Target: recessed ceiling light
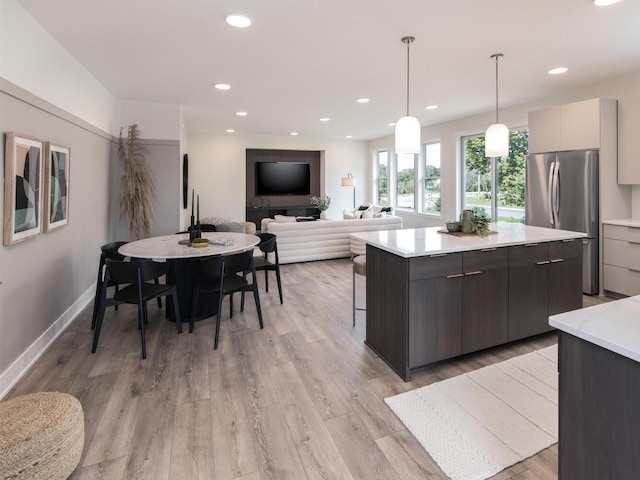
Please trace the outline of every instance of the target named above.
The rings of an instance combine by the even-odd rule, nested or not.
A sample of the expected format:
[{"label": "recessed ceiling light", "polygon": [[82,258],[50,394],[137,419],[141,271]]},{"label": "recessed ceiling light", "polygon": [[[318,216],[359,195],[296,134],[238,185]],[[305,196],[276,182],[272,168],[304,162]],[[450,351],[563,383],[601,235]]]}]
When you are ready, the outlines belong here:
[{"label": "recessed ceiling light", "polygon": [[244,28],[251,25],[251,20],[247,17],[243,15],[239,14],[231,14],[226,17],[226,21],[229,25],[240,28]]},{"label": "recessed ceiling light", "polygon": [[241,111],[239,111],[235,113],[237,114],[235,115],[240,116],[247,116],[247,112]]},{"label": "recessed ceiling light", "polygon": [[619,2],[621,0],[594,0],[594,4],[597,6],[606,6],[614,4]]},{"label": "recessed ceiling light", "polygon": [[391,126],[395,126],[396,124],[396,122],[390,122],[386,125]]},{"label": "recessed ceiling light", "polygon": [[235,130],[233,129],[227,129],[226,132],[229,133],[235,133]]},{"label": "recessed ceiling light", "polygon": [[290,135],[293,136],[297,136],[298,134],[298,132],[291,132]]},{"label": "recessed ceiling light", "polygon": [[350,139],[354,137],[351,135],[346,135],[345,138]]},{"label": "recessed ceiling light", "polygon": [[425,109],[430,110],[434,110],[438,108],[438,106],[436,105],[427,105],[426,104]]},{"label": "recessed ceiling light", "polygon": [[356,99],[356,102],[361,103],[367,103],[371,100],[369,98],[361,97]]},{"label": "recessed ceiling light", "polygon": [[324,122],[328,122],[330,119],[327,117],[322,117],[318,119],[320,120],[318,121]]},{"label": "recessed ceiling light", "polygon": [[232,87],[228,84],[222,83],[218,83],[214,84],[214,87],[219,90],[228,90]]},{"label": "recessed ceiling light", "polygon": [[560,74],[564,73],[568,71],[568,68],[566,67],[556,67],[549,70],[548,71],[549,74],[554,75]]}]

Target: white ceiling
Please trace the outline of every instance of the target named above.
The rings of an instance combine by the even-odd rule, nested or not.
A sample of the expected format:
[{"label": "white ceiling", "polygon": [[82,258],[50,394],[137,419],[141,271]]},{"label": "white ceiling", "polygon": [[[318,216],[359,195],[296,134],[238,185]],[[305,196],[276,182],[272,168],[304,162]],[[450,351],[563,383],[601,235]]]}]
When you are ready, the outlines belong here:
[{"label": "white ceiling", "polygon": [[[230,127],[243,134],[288,135],[292,130],[311,137],[370,139],[394,133],[389,124],[405,114],[406,90],[406,47],[400,39],[407,34],[417,37],[411,48],[411,76],[410,111],[424,126],[494,109],[495,64],[489,55],[499,52],[505,55],[500,64],[500,107],[542,99],[573,85],[586,84],[640,68],[640,0],[626,0],[608,7],[596,7],[588,0],[96,0],[18,0],[22,6],[118,99],[182,105],[187,130],[222,133]],[[250,17],[254,25],[245,29],[232,28],[224,22],[228,13],[241,13]],[[548,68],[567,65],[569,72],[559,76],[547,75]],[[232,89],[222,93],[211,86],[217,82],[231,83]],[[370,104],[356,104],[356,97],[370,97]],[[438,110],[426,111],[426,104],[438,104]],[[236,117],[235,111],[248,111],[247,117]],[[318,122],[323,115],[331,118],[329,122]]]}]

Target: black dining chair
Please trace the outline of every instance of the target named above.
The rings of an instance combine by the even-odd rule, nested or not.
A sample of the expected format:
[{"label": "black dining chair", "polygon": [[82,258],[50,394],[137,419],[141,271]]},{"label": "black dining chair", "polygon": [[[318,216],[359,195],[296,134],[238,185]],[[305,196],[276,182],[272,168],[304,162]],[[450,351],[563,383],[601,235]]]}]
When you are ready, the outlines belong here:
[{"label": "black dining chair", "polygon": [[[212,256],[201,259],[196,262],[196,277],[194,281],[193,288],[190,324],[189,332],[192,333],[194,329],[197,305],[201,293],[211,294],[212,298],[217,299],[217,313],[214,343],[214,349],[217,349],[219,337],[222,307],[222,303],[225,296],[230,295],[230,317],[233,318],[233,293],[240,292],[252,291],[258,315],[260,328],[263,329],[263,322],[259,296],[256,279],[256,273],[253,261],[253,251],[249,250],[244,252],[225,256]],[[251,284],[246,279],[246,271],[252,274]],[[241,311],[245,310],[242,304]]]},{"label": "black dining chair", "polygon": [[[171,284],[148,283],[157,280],[168,272],[169,266],[168,262],[157,262],[149,260],[135,260],[129,261],[115,260],[107,258],[105,262],[106,267],[105,280],[102,284],[92,350],[95,354],[106,308],[113,305],[125,304],[136,304],[138,308],[138,326],[141,332],[142,358],[146,360],[145,324],[148,324],[147,302],[152,299],[171,295],[173,302],[173,307],[178,333],[182,333],[181,319],[176,286]],[[110,281],[121,286],[126,285],[118,290],[113,297],[108,298],[106,290]]]},{"label": "black dining chair", "polygon": [[[99,293],[105,277],[105,260],[108,259],[122,261],[128,258],[118,252],[120,247],[128,243],[127,241],[116,241],[101,246],[101,252],[98,273],[92,318],[91,330],[95,329],[97,316]],[[111,281],[107,284],[107,288],[114,285],[116,293],[118,291],[119,287],[117,283]],[[158,307],[162,309],[162,301],[160,297],[157,298]],[[154,282],[159,285],[159,280],[157,277]],[[118,304],[115,304],[115,310],[118,310]]]},{"label": "black dining chair", "polygon": [[[265,271],[265,289],[267,293],[269,290],[269,279],[268,275],[269,271],[274,271],[276,275],[276,279],[278,288],[280,303],[283,304],[283,298],[279,260],[276,235],[268,233],[260,233],[256,235],[260,238],[260,243],[257,245],[263,255],[254,258],[255,271]],[[269,260],[273,257],[273,261]],[[242,300],[244,302],[244,294]],[[271,258],[269,254],[272,254]]]},{"label": "black dining chair", "polygon": [[[125,241],[116,241],[118,242],[113,242],[100,246],[101,250],[96,287],[96,291],[94,299],[94,305],[92,317],[91,330],[94,330],[96,325],[98,310],[98,305],[103,281],[104,283],[105,271],[105,262],[106,258],[117,260],[124,260],[126,257],[118,253],[118,249],[123,245],[129,243]],[[118,290],[118,284],[111,282],[106,287],[115,286],[116,293]],[[114,308],[117,310],[117,303]]]}]

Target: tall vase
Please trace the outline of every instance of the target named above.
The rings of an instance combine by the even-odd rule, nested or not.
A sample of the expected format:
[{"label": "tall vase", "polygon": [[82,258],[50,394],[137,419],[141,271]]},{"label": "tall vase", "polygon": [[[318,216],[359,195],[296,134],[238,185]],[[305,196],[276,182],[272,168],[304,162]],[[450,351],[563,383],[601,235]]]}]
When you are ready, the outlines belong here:
[{"label": "tall vase", "polygon": [[321,220],[325,220],[326,218],[326,210],[325,212],[324,210],[320,212],[320,218]]}]

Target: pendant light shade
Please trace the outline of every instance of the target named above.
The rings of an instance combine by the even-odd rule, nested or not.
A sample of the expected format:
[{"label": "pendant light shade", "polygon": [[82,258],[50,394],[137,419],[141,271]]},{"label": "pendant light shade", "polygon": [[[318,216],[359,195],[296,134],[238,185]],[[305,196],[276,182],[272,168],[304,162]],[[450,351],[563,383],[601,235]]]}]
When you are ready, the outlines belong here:
[{"label": "pendant light shade", "polygon": [[396,153],[401,153],[418,154],[420,150],[420,141],[421,127],[419,122],[416,118],[409,115],[409,75],[410,57],[409,59],[410,44],[416,39],[411,36],[402,37],[402,42],[407,45],[407,89],[406,116],[402,117],[396,122],[395,133],[395,149]]},{"label": "pendant light shade", "polygon": [[507,126],[503,124],[495,123],[488,127],[485,134],[485,157],[503,157],[509,155],[509,130]]},{"label": "pendant light shade", "polygon": [[496,67],[496,122],[488,127],[485,134],[485,157],[503,157],[509,155],[509,130],[506,125],[499,123],[498,114],[499,109],[498,100],[498,59],[504,55],[499,53],[491,56],[491,58],[495,58]]},{"label": "pendant light shade", "polygon": [[409,116],[405,116],[396,121],[395,134],[395,149],[396,153],[402,153],[417,154],[420,150],[420,141],[421,127],[419,122],[415,117]]}]

